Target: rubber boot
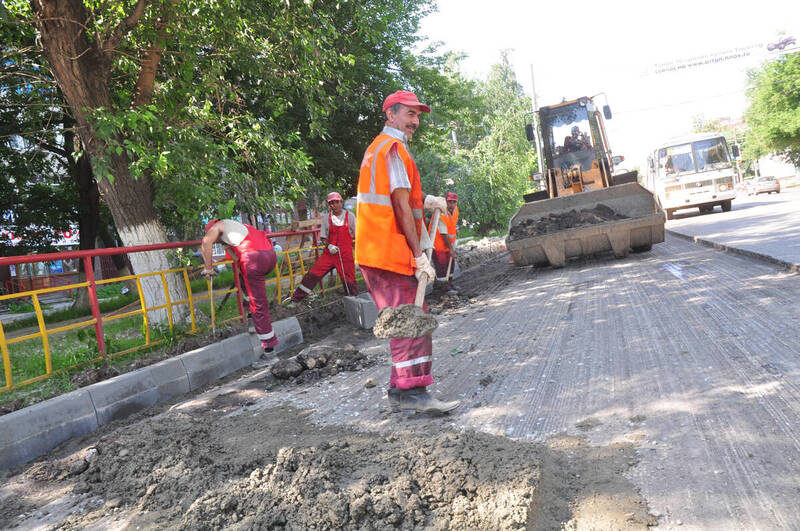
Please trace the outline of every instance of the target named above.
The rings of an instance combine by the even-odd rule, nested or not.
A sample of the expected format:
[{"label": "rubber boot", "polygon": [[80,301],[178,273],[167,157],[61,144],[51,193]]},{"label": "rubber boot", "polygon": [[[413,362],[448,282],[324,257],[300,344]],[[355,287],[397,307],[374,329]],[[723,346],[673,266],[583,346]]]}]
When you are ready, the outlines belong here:
[{"label": "rubber boot", "polygon": [[390,388],[388,392],[388,399],[393,412],[420,413],[436,413],[440,414],[449,412],[458,407],[460,401],[441,401],[432,396],[423,386],[406,390],[400,390],[396,388]]}]

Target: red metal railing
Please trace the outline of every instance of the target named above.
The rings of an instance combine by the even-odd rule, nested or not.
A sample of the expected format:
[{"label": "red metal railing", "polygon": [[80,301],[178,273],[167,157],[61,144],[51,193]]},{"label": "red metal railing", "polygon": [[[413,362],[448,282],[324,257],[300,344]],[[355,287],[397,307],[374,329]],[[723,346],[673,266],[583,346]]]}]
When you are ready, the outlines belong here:
[{"label": "red metal railing", "polygon": [[[6,266],[59,260],[78,259],[83,260],[86,279],[85,283],[89,293],[90,305],[93,318],[99,353],[104,356],[106,351],[105,340],[103,330],[103,322],[100,310],[93,264],[93,258],[99,256],[107,256],[140,252],[200,246],[201,240],[186,241],[136,246],[60,252],[42,254],[5,257],[0,257],[0,266]],[[269,239],[273,239],[307,234],[312,236],[314,244],[313,249],[317,259],[319,255],[318,240],[319,229],[267,233]],[[237,302],[240,318],[244,323],[246,316],[243,305],[242,292],[238,262],[233,263],[234,282],[237,295]],[[6,281],[7,285],[14,287],[25,287],[13,281]],[[24,289],[20,291],[14,290],[9,293],[20,293],[34,290]],[[41,288],[50,291],[59,291],[59,288]],[[139,272],[136,276],[147,274]]]}]

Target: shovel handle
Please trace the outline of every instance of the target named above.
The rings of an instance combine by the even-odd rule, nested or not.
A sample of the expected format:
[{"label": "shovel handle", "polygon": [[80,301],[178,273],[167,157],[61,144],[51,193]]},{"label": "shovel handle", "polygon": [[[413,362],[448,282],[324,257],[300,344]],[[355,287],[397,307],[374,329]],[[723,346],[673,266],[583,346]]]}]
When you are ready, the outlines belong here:
[{"label": "shovel handle", "polygon": [[422,307],[423,305],[425,293],[428,282],[428,275],[422,275],[422,278],[418,281],[418,285],[415,297],[415,301],[414,304],[419,307]]},{"label": "shovel handle", "polygon": [[[435,209],[433,214],[430,228],[429,233],[429,237],[432,244],[435,240],[435,236],[438,230],[438,224],[440,215],[440,211],[437,209]],[[427,259],[431,260],[433,248],[426,249]]]}]

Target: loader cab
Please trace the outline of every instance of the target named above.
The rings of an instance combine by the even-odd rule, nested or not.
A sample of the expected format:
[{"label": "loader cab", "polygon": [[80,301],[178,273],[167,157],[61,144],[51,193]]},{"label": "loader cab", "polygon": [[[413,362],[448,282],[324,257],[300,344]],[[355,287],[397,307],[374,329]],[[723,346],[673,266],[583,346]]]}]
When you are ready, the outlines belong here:
[{"label": "loader cab", "polygon": [[548,178],[548,188],[552,197],[607,187],[613,168],[609,156],[602,120],[603,115],[611,116],[610,109],[605,105],[602,115],[596,108],[592,100],[586,97],[539,109],[539,121],[541,125],[541,135]]}]

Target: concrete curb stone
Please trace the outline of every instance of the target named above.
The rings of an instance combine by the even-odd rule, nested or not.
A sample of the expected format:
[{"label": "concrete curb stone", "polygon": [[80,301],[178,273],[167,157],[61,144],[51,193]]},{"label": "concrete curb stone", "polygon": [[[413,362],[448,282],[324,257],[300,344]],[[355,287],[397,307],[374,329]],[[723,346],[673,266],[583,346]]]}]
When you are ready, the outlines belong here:
[{"label": "concrete curb stone", "polygon": [[98,425],[104,425],[154,405],[159,402],[159,395],[156,383],[150,371],[137,370],[132,372],[119,375],[113,378],[90,385],[85,388],[89,393],[96,412]]},{"label": "concrete curb stone", "polygon": [[155,383],[160,397],[159,401],[165,401],[189,392],[191,391],[188,375],[184,366],[181,360],[176,358],[171,358],[147,367],[151,374]]},{"label": "concrete curb stone", "polygon": [[377,307],[369,293],[363,293],[356,296],[347,296],[343,298],[344,307],[348,321],[355,326],[365,329],[373,328],[377,319],[378,313]]},{"label": "concrete curb stone", "polygon": [[4,415],[0,417],[0,469],[10,468],[40,456],[65,441],[94,431],[99,425],[95,409],[89,392],[85,389],[80,389],[44,402]]},{"label": "concrete curb stone", "polygon": [[[226,375],[252,364],[256,357],[252,337],[258,347],[258,357],[261,352],[260,342],[254,334],[243,333],[181,355],[86,387],[19,410],[0,417],[0,469],[12,468],[42,455],[69,439],[88,434],[102,425],[125,417],[135,412],[205,386]],[[272,323],[280,342],[277,353],[304,342],[298,319],[293,317]]]},{"label": "concrete curb stone", "polygon": [[723,244],[702,238],[681,233],[674,230],[665,229],[666,232],[674,236],[708,247],[756,259],[760,261],[781,267],[792,273],[800,273],[800,264],[794,263],[776,258],[769,255],[735,247]]}]

